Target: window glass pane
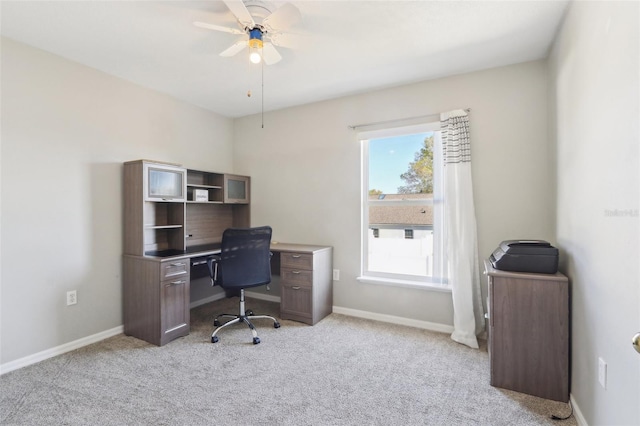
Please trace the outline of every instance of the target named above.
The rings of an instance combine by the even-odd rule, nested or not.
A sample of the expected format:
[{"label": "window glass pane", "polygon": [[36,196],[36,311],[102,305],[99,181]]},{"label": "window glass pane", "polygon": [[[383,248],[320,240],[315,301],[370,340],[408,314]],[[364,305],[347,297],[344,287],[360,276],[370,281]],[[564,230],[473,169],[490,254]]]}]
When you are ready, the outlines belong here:
[{"label": "window glass pane", "polygon": [[413,197],[423,197],[427,194],[433,194],[433,133],[421,133],[412,135],[379,139],[373,139],[369,141],[369,192],[373,195],[385,195],[381,199],[389,199],[387,195],[398,194],[421,194]]},{"label": "window glass pane", "polygon": [[369,232],[368,241],[369,271],[373,272],[421,276],[433,276],[433,231],[426,229],[414,231],[413,238],[408,239],[404,238],[404,229],[379,229],[379,238],[374,238],[373,233]]},{"label": "window glass pane", "polygon": [[368,188],[367,207],[368,211],[367,240],[367,272],[428,277],[433,276],[434,254],[434,205],[433,201],[434,183],[433,154],[434,132],[368,140]]}]

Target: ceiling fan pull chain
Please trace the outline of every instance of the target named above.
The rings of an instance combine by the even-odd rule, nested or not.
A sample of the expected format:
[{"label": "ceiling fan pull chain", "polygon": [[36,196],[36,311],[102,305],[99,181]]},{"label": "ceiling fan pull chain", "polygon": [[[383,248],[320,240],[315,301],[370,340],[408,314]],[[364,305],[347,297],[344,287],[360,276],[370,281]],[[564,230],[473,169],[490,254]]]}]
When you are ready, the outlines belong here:
[{"label": "ceiling fan pull chain", "polygon": [[261,64],[261,125],[263,129],[264,127],[264,61],[262,61]]}]

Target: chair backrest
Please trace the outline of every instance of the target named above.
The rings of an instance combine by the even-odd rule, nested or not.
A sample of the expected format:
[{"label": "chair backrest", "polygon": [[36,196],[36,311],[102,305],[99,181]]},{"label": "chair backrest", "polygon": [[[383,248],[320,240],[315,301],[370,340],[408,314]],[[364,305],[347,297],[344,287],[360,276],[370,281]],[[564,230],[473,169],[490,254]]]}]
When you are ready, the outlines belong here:
[{"label": "chair backrest", "polygon": [[265,285],[271,282],[270,249],[270,243],[273,229],[269,226],[250,228],[230,228],[225,230],[222,238],[220,258],[218,269],[218,281],[222,288],[245,288]]}]

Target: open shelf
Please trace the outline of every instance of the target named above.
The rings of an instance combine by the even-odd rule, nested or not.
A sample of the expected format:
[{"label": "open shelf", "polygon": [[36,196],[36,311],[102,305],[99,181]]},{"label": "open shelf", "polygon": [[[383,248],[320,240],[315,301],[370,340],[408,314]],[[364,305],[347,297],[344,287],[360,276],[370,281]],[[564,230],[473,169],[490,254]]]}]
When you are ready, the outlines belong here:
[{"label": "open shelf", "polygon": [[188,170],[187,175],[187,202],[194,203],[223,203],[223,174],[192,170]]}]

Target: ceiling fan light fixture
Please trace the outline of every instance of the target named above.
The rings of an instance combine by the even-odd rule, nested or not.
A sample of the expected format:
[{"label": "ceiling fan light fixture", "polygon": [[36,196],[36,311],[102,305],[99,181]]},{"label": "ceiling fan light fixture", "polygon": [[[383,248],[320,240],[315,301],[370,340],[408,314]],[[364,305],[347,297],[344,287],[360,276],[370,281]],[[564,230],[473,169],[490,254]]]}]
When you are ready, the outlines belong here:
[{"label": "ceiling fan light fixture", "polygon": [[[257,0],[222,0],[236,20],[237,28],[202,22],[193,22],[196,26],[217,31],[240,35],[245,35],[224,51],[220,52],[219,56],[230,57],[235,55],[249,46],[251,62],[272,65],[282,60],[282,56],[278,51],[278,47],[293,48],[288,36],[284,31],[301,21],[301,14],[297,7],[290,3],[286,3],[276,8],[267,1]],[[256,52],[251,51],[253,48]]]},{"label": "ceiling fan light fixture", "polygon": [[255,64],[259,64],[260,63],[262,58],[258,49],[254,48],[251,48],[249,58],[251,62]]},{"label": "ceiling fan light fixture", "polygon": [[257,64],[261,62],[262,58],[260,51],[263,47],[263,42],[262,38],[263,34],[259,28],[255,28],[251,30],[250,29],[249,34],[250,38],[248,42],[248,45],[250,49],[250,54],[249,58],[252,63]]}]

